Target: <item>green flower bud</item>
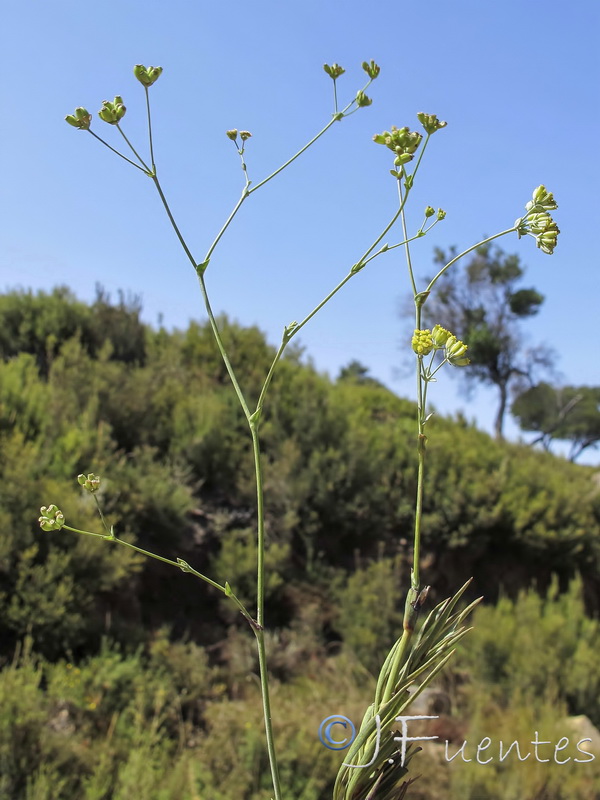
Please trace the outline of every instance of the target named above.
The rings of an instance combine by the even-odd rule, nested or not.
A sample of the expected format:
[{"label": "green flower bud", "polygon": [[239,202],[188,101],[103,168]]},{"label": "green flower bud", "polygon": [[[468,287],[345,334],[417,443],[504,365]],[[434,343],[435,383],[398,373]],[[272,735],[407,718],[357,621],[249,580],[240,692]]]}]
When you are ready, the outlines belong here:
[{"label": "green flower bud", "polygon": [[328,64],[324,64],[323,68],[328,75],[334,80],[335,80],[345,72],[345,69],[336,63],[335,63],[330,66]]},{"label": "green flower bud", "polygon": [[434,347],[430,329],[421,330],[415,329],[411,342],[413,351],[420,356],[424,356],[429,354]]},{"label": "green flower bud", "polygon": [[429,218],[435,214],[435,210],[430,206],[427,206],[424,213],[426,218]]},{"label": "green flower bud", "polygon": [[372,104],[372,99],[367,96],[363,91],[359,90],[356,96],[356,102],[358,107],[366,107]]},{"label": "green flower bud", "polygon": [[527,215],[525,222],[530,233],[537,234],[543,232],[548,226],[548,224],[551,219],[547,212],[542,212],[540,213],[531,213]]},{"label": "green flower bud", "polygon": [[378,144],[383,144],[396,154],[394,162],[395,167],[402,166],[412,160],[413,156],[419,145],[422,139],[422,135],[417,132],[411,132],[407,126],[399,129],[392,125],[391,130],[373,136],[373,141]]},{"label": "green flower bud", "polygon": [[247,131],[240,131],[240,136],[243,142],[252,137],[251,133]]},{"label": "green flower bud", "polygon": [[366,61],[362,63],[362,68],[373,81],[380,74],[380,68],[372,59],[368,64]]},{"label": "green flower bud", "polygon": [[440,349],[445,346],[448,339],[451,335],[449,331],[438,324],[433,327],[431,334],[433,345],[435,349]]},{"label": "green flower bud", "polygon": [[385,132],[382,134],[377,134],[373,136],[373,140],[375,143],[382,144],[389,146],[391,142],[391,135],[389,132]]},{"label": "green flower bud", "polygon": [[550,227],[536,237],[537,247],[547,254],[552,254],[557,244],[557,239],[560,232],[555,223],[553,223],[552,227]]},{"label": "green flower bud", "polygon": [[229,139],[233,141],[236,141],[238,133],[237,129],[226,130],[226,134]]},{"label": "green flower bud", "polygon": [[75,109],[74,115],[68,115],[64,118],[69,124],[81,130],[88,130],[90,127],[92,116],[84,107],[79,107]]},{"label": "green flower bud", "polygon": [[402,153],[395,158],[394,163],[396,166],[400,166],[409,162],[415,157],[411,154],[407,153]]},{"label": "green flower bud", "polygon": [[100,486],[100,477],[95,475],[94,473],[89,473],[86,477],[83,473],[77,476],[77,480],[80,485],[88,491],[92,493],[96,492]]},{"label": "green flower bud", "polygon": [[541,185],[534,190],[532,197],[532,200],[527,203],[525,207],[528,212],[540,212],[553,210],[559,208],[553,197],[552,193],[547,192],[545,186]]},{"label": "green flower bud", "polygon": [[532,235],[536,240],[537,247],[547,254],[552,254],[557,244],[557,239],[560,232],[557,225],[548,212],[544,211],[540,212],[530,212],[523,218],[516,221],[515,224],[519,238],[523,235],[528,234]]},{"label": "green flower bud", "polygon": [[437,215],[437,219],[440,221],[444,219],[446,215],[446,213],[443,209],[439,208],[438,207]]},{"label": "green flower bud", "polygon": [[418,112],[417,117],[428,134],[432,134],[438,130],[447,126],[447,121],[440,121],[436,115]]},{"label": "green flower bud", "polygon": [[396,147],[401,147],[404,152],[407,152],[412,154],[416,152],[422,139],[422,135],[417,132],[411,132],[407,126],[395,132],[394,136],[396,144]]},{"label": "green flower bud", "polygon": [[284,327],[284,332],[283,336],[285,340],[289,340],[289,339],[294,331],[298,326],[298,322],[294,320],[288,325]]},{"label": "green flower bud", "polygon": [[468,346],[458,339],[454,335],[450,335],[445,344],[445,353],[447,361],[453,366],[465,366],[470,363],[470,359],[465,355],[467,351]]},{"label": "green flower bud", "polygon": [[162,73],[163,69],[162,67],[154,67],[152,66],[146,67],[142,65],[136,65],[133,70],[134,75],[141,84],[146,87],[149,87],[156,82]]},{"label": "green flower bud", "polygon": [[55,530],[59,530],[65,525],[65,517],[55,504],[52,504],[46,508],[45,506],[40,508],[41,515],[38,520],[41,528],[47,532]]},{"label": "green flower bud", "polygon": [[126,112],[126,107],[125,107],[121,96],[115,96],[114,102],[104,101],[101,110],[97,113],[101,119],[109,124],[115,125],[118,124]]}]

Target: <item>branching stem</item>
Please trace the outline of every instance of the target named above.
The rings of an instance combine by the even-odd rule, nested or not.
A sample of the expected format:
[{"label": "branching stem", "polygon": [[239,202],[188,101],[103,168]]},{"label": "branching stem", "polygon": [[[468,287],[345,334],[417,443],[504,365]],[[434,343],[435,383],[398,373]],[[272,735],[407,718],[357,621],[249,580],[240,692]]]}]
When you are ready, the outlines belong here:
[{"label": "branching stem", "polygon": [[447,269],[463,257],[479,247],[500,237],[518,231],[517,227],[512,227],[493,235],[478,242],[456,256],[447,263],[436,275],[430,282],[427,287],[426,291],[429,292],[440,277],[445,273]]}]

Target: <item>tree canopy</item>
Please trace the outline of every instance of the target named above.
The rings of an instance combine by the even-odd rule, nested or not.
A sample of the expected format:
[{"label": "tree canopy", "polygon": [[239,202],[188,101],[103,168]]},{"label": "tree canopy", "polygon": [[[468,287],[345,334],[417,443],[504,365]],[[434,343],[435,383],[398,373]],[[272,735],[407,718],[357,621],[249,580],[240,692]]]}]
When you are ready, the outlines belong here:
[{"label": "tree canopy", "polygon": [[512,406],[512,412],[518,420],[522,430],[540,433],[531,444],[541,443],[545,449],[549,450],[553,440],[564,440],[571,443],[569,458],[574,461],[588,448],[597,446],[600,439],[600,387],[580,386],[554,387],[547,383],[540,383],[518,395]]}]

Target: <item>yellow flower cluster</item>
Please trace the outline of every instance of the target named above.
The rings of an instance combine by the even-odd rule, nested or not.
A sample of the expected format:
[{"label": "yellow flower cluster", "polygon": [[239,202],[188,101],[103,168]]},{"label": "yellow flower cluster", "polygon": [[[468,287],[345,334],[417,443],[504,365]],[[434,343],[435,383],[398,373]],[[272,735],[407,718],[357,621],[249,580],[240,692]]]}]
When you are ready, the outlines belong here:
[{"label": "yellow flower cluster", "polygon": [[464,366],[469,365],[470,361],[466,354],[468,346],[458,339],[446,329],[436,323],[433,330],[426,329],[421,330],[415,329],[411,342],[413,351],[419,356],[426,356],[433,350],[439,350],[445,347],[445,359],[453,366]]},{"label": "yellow flower cluster", "polygon": [[415,329],[411,342],[413,351],[420,356],[428,355],[434,347],[430,329],[419,330]]}]

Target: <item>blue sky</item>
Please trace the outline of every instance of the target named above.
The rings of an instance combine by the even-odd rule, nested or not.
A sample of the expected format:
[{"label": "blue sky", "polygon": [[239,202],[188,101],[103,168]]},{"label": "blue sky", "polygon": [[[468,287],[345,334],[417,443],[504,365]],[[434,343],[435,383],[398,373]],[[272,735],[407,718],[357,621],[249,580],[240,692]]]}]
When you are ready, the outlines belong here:
[{"label": "blue sky", "polygon": [[[329,120],[332,110],[331,82],[321,67],[336,60],[348,70],[339,82],[340,99],[349,99],[364,82],[360,62],[374,58],[382,70],[372,89],[373,105],[336,125],[304,158],[249,199],[214,256],[206,276],[214,307],[245,324],[258,324],[275,344],[285,323],[304,317],[342,277],[383,228],[397,206],[389,152],[371,142],[372,135],[393,125],[417,127],[416,111],[435,113],[449,125],[432,139],[409,207],[409,228],[418,228],[425,204],[444,207],[448,217],[412,249],[417,275],[431,275],[433,246],[465,248],[482,237],[511,226],[536,186],[543,182],[558,200],[559,247],[551,258],[537,250],[532,239],[502,238],[504,250],[518,253],[527,267],[526,281],[547,296],[540,314],[523,328],[532,343],[543,341],[559,353],[558,367],[566,384],[599,384],[595,349],[599,293],[595,199],[600,173],[597,151],[600,7],[594,0],[564,3],[539,1],[392,3],[290,1],[241,3],[108,1],[96,4],[66,1],[30,4],[8,0],[3,12],[2,152],[0,288],[69,286],[83,299],[92,299],[97,281],[115,295],[120,288],[143,296],[145,319],[155,324],[161,313],[167,326],[185,327],[191,318],[205,319],[195,277],[170,229],[150,181],[63,120],[79,104],[96,113],[102,101],[121,93],[128,108],[123,129],[144,149],[144,94],[130,72],[134,63],[161,64],[165,72],[152,91],[156,159],[160,177],[179,223],[199,261],[238,198],[243,184],[236,153],[224,130],[235,127],[254,133],[246,151],[250,177],[257,183],[298,149]],[[397,375],[405,360],[403,338],[411,323],[398,317],[408,287],[401,249],[373,261],[302,331],[301,342],[318,368],[334,375],[354,357],[396,392],[412,397],[414,378]],[[441,412],[463,411],[489,431],[494,411],[494,396],[481,389],[469,403],[457,394],[457,382],[442,374],[430,397]],[[94,128],[108,139],[117,132],[96,120]],[[385,240],[400,241],[400,231]]]}]

